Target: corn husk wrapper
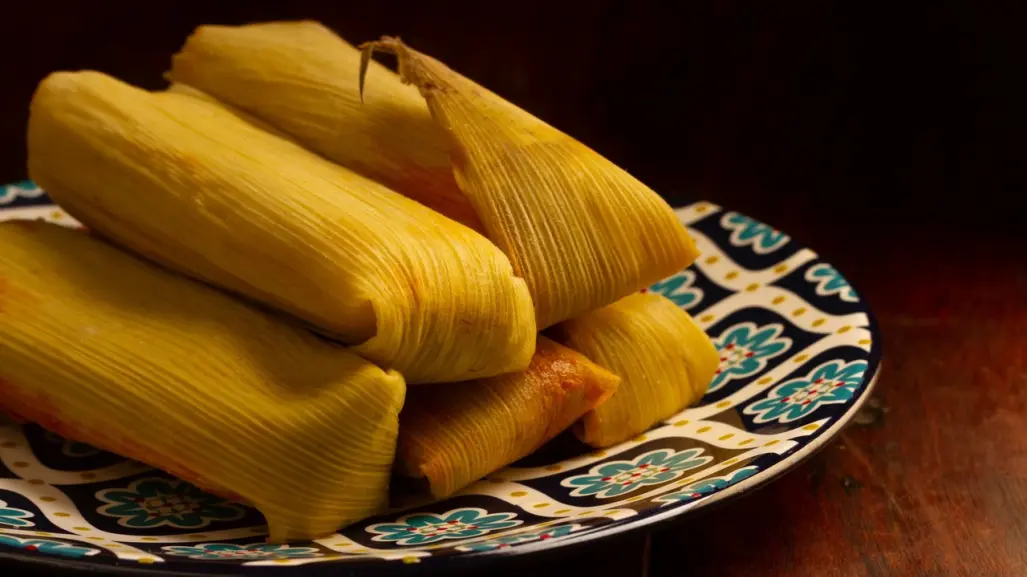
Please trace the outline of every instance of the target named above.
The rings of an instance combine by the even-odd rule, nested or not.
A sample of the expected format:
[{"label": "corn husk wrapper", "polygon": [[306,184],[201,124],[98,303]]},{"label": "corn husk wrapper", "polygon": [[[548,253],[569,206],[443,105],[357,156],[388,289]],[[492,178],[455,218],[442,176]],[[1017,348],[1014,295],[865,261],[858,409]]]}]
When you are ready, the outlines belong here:
[{"label": "corn husk wrapper", "polygon": [[693,241],[670,208],[656,193],[592,150],[424,54],[412,50],[398,40],[389,38],[363,45],[366,64],[373,49],[397,54],[401,79],[418,87],[433,117],[450,138],[452,163],[457,183],[474,208],[488,237],[510,257],[516,274],[526,280],[536,306],[536,321],[540,329],[609,304],[689,265],[698,254]]},{"label": "corn husk wrapper", "polygon": [[266,23],[241,26],[199,26],[174,57],[169,77],[173,82],[192,86],[271,125],[321,155],[385,185],[472,228],[480,227],[472,207],[456,186],[450,164],[448,142],[428,112],[427,105],[416,88],[402,84],[395,74],[374,62],[366,72],[373,83],[362,100],[358,86],[359,51],[319,23],[307,21]]},{"label": "corn husk wrapper", "polygon": [[551,330],[550,334],[560,342],[574,349],[621,378],[621,384],[611,398],[583,417],[574,430],[582,441],[594,447],[606,447],[630,439],[699,400],[705,393],[719,364],[719,355],[708,337],[688,314],[667,298],[653,293],[636,293],[577,319],[565,322]]},{"label": "corn husk wrapper", "polygon": [[388,70],[366,59],[365,104],[359,103],[356,49],[323,27],[313,22],[281,22],[236,27],[200,26],[174,58],[170,79],[195,87],[262,119],[325,157],[385,183],[400,192],[455,219],[482,230],[510,257],[517,274],[527,280],[537,311],[537,325],[542,328],[610,303],[688,265],[697,254],[692,241],[667,205],[654,192],[588,148],[435,61],[390,39],[368,46],[397,52],[404,79],[417,85],[424,98]]},{"label": "corn husk wrapper", "polygon": [[89,228],[145,256],[210,283],[292,314],[355,347],[357,352],[383,366],[400,370],[410,383],[464,380],[525,369],[534,349],[535,328],[530,297],[523,281],[514,276],[508,259],[483,236],[368,179],[254,127],[213,102],[175,91],[148,93],[96,72],[54,73],[41,84],[32,102],[28,141],[30,174],[60,205]]},{"label": "corn husk wrapper", "polygon": [[276,127],[238,108],[226,104],[218,100],[212,96],[188,85],[177,83],[171,83],[166,90],[167,92],[185,95],[200,99],[212,104],[220,107],[249,124],[253,126],[280,138],[301,146],[292,136],[287,134]]},{"label": "corn husk wrapper", "polygon": [[608,398],[617,387],[619,379],[579,354],[543,337],[539,337],[536,351],[528,371],[429,389],[412,390],[402,414],[396,468],[404,477],[427,478],[433,497],[443,498],[496,470],[528,455],[571,425],[582,415]]},{"label": "corn husk wrapper", "polygon": [[0,227],[0,406],[63,435],[156,466],[208,490],[252,504],[266,516],[272,541],[314,538],[381,511],[385,506],[405,386],[399,373],[384,371],[345,349],[315,337],[309,331],[245,305],[224,294],[136,258],[90,236],[46,223],[11,220]]}]

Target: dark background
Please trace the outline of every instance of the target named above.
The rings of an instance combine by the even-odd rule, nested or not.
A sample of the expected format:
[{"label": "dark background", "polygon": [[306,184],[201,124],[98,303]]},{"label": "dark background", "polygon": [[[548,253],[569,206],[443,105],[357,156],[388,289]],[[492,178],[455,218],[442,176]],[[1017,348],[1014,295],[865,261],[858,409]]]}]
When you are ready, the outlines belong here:
[{"label": "dark background", "polygon": [[771,222],[825,255],[848,276],[876,313],[885,341],[884,373],[869,407],[833,446],[758,494],[652,535],[637,535],[560,558],[530,562],[509,573],[660,575],[800,576],[805,575],[1027,575],[1027,153],[1026,2],[908,2],[576,1],[402,2],[349,1],[65,2],[30,0],[0,11],[0,181],[23,179],[26,110],[34,85],[51,70],[95,68],[144,87],[159,88],[171,55],[196,25],[301,18],[320,19],[353,43],[390,33],[402,38],[571,134],[623,166],[674,202],[704,198]]},{"label": "dark background", "polygon": [[161,88],[170,57],[197,24],[304,18],[319,19],[354,43],[386,34],[398,35],[608,156],[663,194],[708,198],[759,216],[784,202],[801,217],[833,220],[854,216],[904,225],[929,221],[950,224],[966,218],[1024,217],[1027,182],[1027,93],[1024,72],[1026,10],[1023,2],[852,2],[837,0],[802,2],[572,0],[471,2],[292,1],[204,2],[61,2],[37,0],[9,8],[0,42],[3,89],[0,93],[0,181],[23,177],[25,112],[34,86],[48,71],[93,67],[144,87]]}]

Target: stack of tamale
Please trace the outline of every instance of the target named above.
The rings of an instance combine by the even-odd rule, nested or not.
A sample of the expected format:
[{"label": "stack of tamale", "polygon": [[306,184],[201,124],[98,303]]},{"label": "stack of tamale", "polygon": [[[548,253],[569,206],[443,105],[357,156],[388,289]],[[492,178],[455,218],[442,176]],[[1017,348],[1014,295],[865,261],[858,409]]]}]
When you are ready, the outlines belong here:
[{"label": "stack of tamale", "polygon": [[[266,514],[273,541],[317,537],[383,509],[391,471],[427,479],[433,495],[441,498],[526,455],[571,426],[588,445],[604,447],[634,436],[699,399],[716,369],[716,351],[688,315],[665,298],[637,291],[689,265],[698,255],[693,242],[666,203],[641,183],[585,146],[438,62],[389,37],[356,49],[316,22],[200,27],[173,59],[170,90],[149,93],[97,72],[58,72],[43,80],[32,101],[28,138],[30,176],[90,231],[89,235],[40,224],[0,224],[0,398],[4,408],[87,442],[145,461],[209,489],[252,504]],[[369,59],[375,49],[398,55],[399,75]]]}]

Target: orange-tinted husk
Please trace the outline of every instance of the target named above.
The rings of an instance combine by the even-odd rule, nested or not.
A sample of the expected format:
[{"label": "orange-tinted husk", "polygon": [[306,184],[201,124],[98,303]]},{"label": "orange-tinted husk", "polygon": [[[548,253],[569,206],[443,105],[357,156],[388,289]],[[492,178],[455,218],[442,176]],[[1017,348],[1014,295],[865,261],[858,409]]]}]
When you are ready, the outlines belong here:
[{"label": "orange-tinted husk", "polygon": [[401,415],[396,468],[401,475],[427,479],[433,495],[437,498],[448,496],[475,481],[529,454],[567,428],[583,415],[612,395],[619,383],[619,378],[575,352],[541,336],[528,371],[461,383],[410,391]]}]

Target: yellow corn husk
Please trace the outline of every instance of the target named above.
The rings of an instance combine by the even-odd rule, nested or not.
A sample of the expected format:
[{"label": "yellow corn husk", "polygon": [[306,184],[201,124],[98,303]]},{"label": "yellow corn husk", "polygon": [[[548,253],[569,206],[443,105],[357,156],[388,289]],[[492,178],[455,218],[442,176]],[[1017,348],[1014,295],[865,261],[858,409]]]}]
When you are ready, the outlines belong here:
[{"label": "yellow corn husk", "polygon": [[449,147],[441,130],[433,123],[424,100],[415,88],[401,84],[394,73],[375,63],[367,71],[375,85],[368,90],[363,104],[358,86],[359,51],[319,23],[306,21],[255,24],[235,27],[207,25],[197,28],[174,58],[169,77],[173,82],[189,85],[261,119],[293,137],[316,153],[381,183],[474,229],[481,227],[471,206],[456,186],[449,160]]},{"label": "yellow corn husk", "polygon": [[609,400],[584,416],[575,427],[575,432],[582,441],[594,447],[605,447],[630,439],[699,400],[705,393],[719,364],[719,355],[708,337],[689,315],[670,300],[654,293],[636,293],[577,319],[560,324],[551,331],[554,338],[622,378],[621,385]]},{"label": "yellow corn husk", "polygon": [[496,470],[526,456],[570,426],[582,415],[608,398],[617,387],[619,379],[579,354],[543,337],[538,337],[536,352],[527,371],[431,389],[412,390],[400,418],[401,425],[397,451],[396,469],[404,476],[427,479],[434,498],[443,498]]},{"label": "yellow corn husk", "polygon": [[472,205],[488,237],[510,257],[516,274],[526,280],[536,308],[536,322],[540,329],[608,304],[689,265],[699,255],[690,236],[669,207],[655,192],[587,147],[446,67],[443,63],[407,47],[397,39],[386,38],[364,45],[365,61],[375,49],[397,54],[401,78],[418,87],[437,123],[447,132],[453,145],[452,161],[457,183]]},{"label": "yellow corn husk", "polygon": [[55,73],[42,82],[32,102],[28,134],[29,174],[63,207],[92,230],[154,260],[218,286],[289,312],[347,343],[366,358],[403,372],[409,383],[456,381],[525,369],[534,350],[535,328],[530,297],[523,281],[515,277],[506,256],[481,235],[374,182],[252,126],[214,102],[175,91],[148,93],[96,72]]},{"label": "yellow corn husk", "polygon": [[293,137],[285,133],[276,127],[236,107],[231,106],[196,88],[188,85],[176,83],[172,83],[165,91],[185,95],[201,99],[207,102],[220,107],[230,112],[235,116],[253,126],[280,138],[301,146]]},{"label": "yellow corn husk", "polygon": [[250,503],[266,516],[272,541],[314,538],[381,511],[385,507],[405,386],[399,373],[384,370],[279,318],[250,307],[222,293],[138,259],[88,235],[41,222],[11,221],[0,226],[0,406],[67,436],[164,469],[209,490]]},{"label": "yellow corn husk", "polygon": [[237,27],[209,26],[199,27],[174,59],[170,79],[196,87],[275,126],[315,152],[395,188],[399,192],[472,227],[481,228],[512,260],[516,273],[527,280],[537,311],[537,324],[542,328],[607,304],[688,265],[697,256],[693,242],[667,206],[654,192],[586,147],[433,60],[389,39],[370,46],[398,52],[406,79],[421,87],[424,99],[385,68],[366,60],[367,103],[359,103],[358,51],[330,31],[314,22],[278,22]]}]

